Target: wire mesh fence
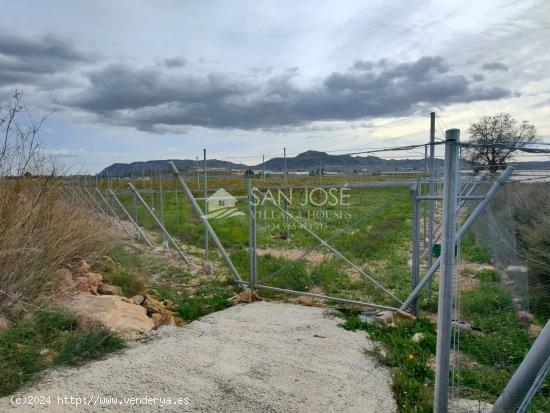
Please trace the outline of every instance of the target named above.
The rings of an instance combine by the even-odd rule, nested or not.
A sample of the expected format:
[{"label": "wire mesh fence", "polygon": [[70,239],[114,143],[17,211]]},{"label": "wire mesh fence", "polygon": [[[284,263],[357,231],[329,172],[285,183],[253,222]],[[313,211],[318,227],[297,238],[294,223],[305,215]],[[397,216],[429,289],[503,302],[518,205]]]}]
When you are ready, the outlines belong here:
[{"label": "wire mesh fence", "polygon": [[[319,167],[301,167],[288,162],[283,171],[253,168],[234,170],[190,168],[181,172],[182,176],[243,281],[265,287],[259,294],[265,297],[313,303],[343,300],[373,304],[375,309],[400,307],[418,313],[420,320],[432,320],[427,335],[435,332],[439,286],[436,263],[441,252],[442,201],[444,185],[440,145],[435,143],[435,161],[429,159],[430,144],[393,149],[401,158],[419,160],[414,164],[397,161],[390,167],[365,170],[347,163],[331,164],[334,160],[324,155],[311,155],[307,160],[320,159]],[[481,411],[496,400],[523,359],[541,328],[549,318],[549,260],[548,251],[550,228],[550,168],[548,163],[529,161],[517,165],[510,179],[491,200],[473,226],[458,241],[453,286],[450,407]],[[202,219],[193,209],[176,179],[165,170],[95,181],[89,188],[97,187],[108,198],[110,187],[121,204],[109,200],[116,214],[123,218],[125,209],[135,222],[157,236],[156,242],[167,242],[152,213],[187,250],[209,259],[219,259]],[[461,156],[458,207],[456,211],[457,226],[461,227],[495,184],[502,170],[475,167]],[[534,390],[531,411],[546,411],[549,407],[548,381]],[[429,348],[425,355],[427,372],[418,382],[428,389],[433,390],[433,372],[436,368],[435,348]],[[432,268],[436,275],[421,291],[416,304],[407,301],[413,288],[421,283]],[[133,183],[151,210],[147,210],[128,189],[128,183]],[[255,205],[253,218],[249,202],[249,186],[254,187]],[[394,332],[396,336],[415,329],[421,324]],[[250,244],[252,220],[254,224],[255,244]],[[398,363],[397,368],[407,367],[408,358]]]}]

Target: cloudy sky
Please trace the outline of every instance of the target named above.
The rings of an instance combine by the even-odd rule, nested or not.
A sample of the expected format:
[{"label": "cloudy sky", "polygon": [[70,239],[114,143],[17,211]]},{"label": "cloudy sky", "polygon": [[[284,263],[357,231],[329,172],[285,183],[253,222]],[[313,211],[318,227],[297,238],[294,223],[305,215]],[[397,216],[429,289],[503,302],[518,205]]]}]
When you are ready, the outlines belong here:
[{"label": "cloudy sky", "polygon": [[211,157],[253,164],[260,162],[262,154],[278,157],[286,145],[290,156],[306,150],[342,151],[425,142],[428,136],[429,112],[438,112],[438,136],[444,128],[460,127],[465,135],[469,123],[484,115],[507,111],[519,120],[531,120],[544,140],[550,142],[550,1],[541,0],[478,0],[467,4],[463,1],[347,1],[266,1],[116,0],[3,1],[0,23],[0,99],[4,102],[16,88],[23,90],[27,106],[37,113],[50,113],[41,135],[51,151],[64,157],[66,164],[82,171],[95,172],[114,162],[172,158],[196,158],[205,147]]}]

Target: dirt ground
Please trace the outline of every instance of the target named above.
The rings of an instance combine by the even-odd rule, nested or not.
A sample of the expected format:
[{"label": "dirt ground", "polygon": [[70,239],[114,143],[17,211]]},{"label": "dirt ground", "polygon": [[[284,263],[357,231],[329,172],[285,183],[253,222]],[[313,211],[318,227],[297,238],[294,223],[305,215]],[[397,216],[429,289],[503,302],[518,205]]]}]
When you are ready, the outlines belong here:
[{"label": "dirt ground", "polygon": [[[137,344],[121,353],[77,368],[65,368],[51,372],[35,385],[18,392],[15,396],[51,396],[50,404],[14,407],[10,403],[10,396],[0,399],[0,411],[93,412],[179,412],[183,411],[250,412],[319,412],[334,411],[357,412],[396,412],[396,405],[391,389],[390,373],[364,354],[364,350],[372,345],[364,333],[347,331],[338,326],[340,319],[331,317],[321,308],[278,303],[258,302],[252,304],[240,305],[209,315],[182,328],[164,327],[157,331],[148,342]],[[59,403],[65,397],[81,397],[79,406]],[[165,405],[161,407],[161,401],[146,401],[145,397],[164,398]],[[173,402],[180,398],[179,405],[167,405],[167,397]],[[133,403],[123,398],[138,397]]]}]

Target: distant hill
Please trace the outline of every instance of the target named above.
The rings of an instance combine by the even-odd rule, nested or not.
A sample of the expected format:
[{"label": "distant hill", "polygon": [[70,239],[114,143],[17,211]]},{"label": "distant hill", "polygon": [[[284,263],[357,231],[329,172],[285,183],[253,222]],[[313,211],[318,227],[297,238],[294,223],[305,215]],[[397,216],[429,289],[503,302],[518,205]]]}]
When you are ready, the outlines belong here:
[{"label": "distant hill", "polygon": [[[159,171],[164,172],[171,171],[169,164],[170,161],[174,161],[178,169],[182,170],[187,169],[195,169],[197,166],[197,160],[174,160],[155,160],[139,162],[125,163],[116,163],[109,166],[97,174],[100,176],[128,176],[134,173],[140,173],[152,171]],[[212,159],[206,161],[207,168],[234,169],[243,169],[248,167],[243,164],[238,164],[226,161]],[[203,168],[203,161],[199,159],[199,167]]]},{"label": "distant hill", "polygon": [[[321,166],[324,170],[340,171],[345,169],[349,171],[364,169],[371,171],[397,171],[424,170],[424,159],[385,159],[375,156],[332,155],[322,152],[309,150],[294,157],[287,157],[286,163],[288,171],[306,171],[317,170]],[[133,173],[139,173],[151,171],[171,171],[168,164],[169,160],[153,160],[151,161],[113,164],[101,171],[98,175],[103,176],[127,176]],[[282,171],[284,167],[284,157],[276,157],[268,160],[264,163],[252,166],[214,159],[207,160],[207,168],[216,169],[232,169],[245,170],[249,168],[258,170],[264,168],[268,171]],[[518,169],[550,169],[550,161],[543,162],[512,162],[509,164]],[[197,168],[196,160],[173,160],[180,170]],[[435,167],[440,169],[443,165],[443,159],[435,158]],[[203,168],[203,161],[199,159],[199,168]]]},{"label": "distant hill", "polygon": [[[374,156],[331,155],[324,152],[312,151],[306,151],[294,157],[287,157],[286,163],[288,170],[313,170],[317,169],[321,166],[324,170],[342,170],[345,168],[349,170],[358,169],[366,169],[372,171],[384,171],[424,169],[424,159],[385,159]],[[284,158],[278,157],[267,160],[265,164],[265,170],[284,170]],[[440,167],[443,161],[440,159],[435,159],[436,167]],[[260,164],[253,167],[255,169],[263,168],[264,164]]]}]

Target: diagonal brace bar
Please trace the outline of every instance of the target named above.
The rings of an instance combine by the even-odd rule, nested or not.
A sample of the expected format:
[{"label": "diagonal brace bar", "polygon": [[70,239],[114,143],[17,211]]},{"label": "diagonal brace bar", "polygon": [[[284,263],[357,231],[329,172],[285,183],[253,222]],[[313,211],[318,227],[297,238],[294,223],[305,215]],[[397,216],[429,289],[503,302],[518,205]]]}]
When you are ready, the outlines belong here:
[{"label": "diagonal brace bar", "polygon": [[153,248],[154,246],[145,233],[139,226],[137,223],[123,205],[118,198],[114,192],[110,189],[108,189],[108,190],[110,194],[125,214],[129,220],[134,226],[139,233],[148,245],[149,247]]},{"label": "diagonal brace bar", "polygon": [[132,183],[128,183],[129,186],[138,199],[147,210],[150,214],[156,223],[164,234],[172,244],[187,265],[191,266],[192,264],[190,260],[166,229],[162,223],[146,202],[141,195],[133,185]]},{"label": "diagonal brace bar", "polygon": [[400,303],[403,303],[393,293],[388,290],[377,281],[369,275],[360,267],[351,261],[331,245],[321,238],[307,227],[307,226],[298,220],[291,214],[283,208],[276,204],[274,200],[270,198],[265,197],[263,198],[270,201],[288,217],[316,239],[322,245],[326,247],[337,256],[346,262],[366,278],[368,279],[385,292],[393,298]]}]

